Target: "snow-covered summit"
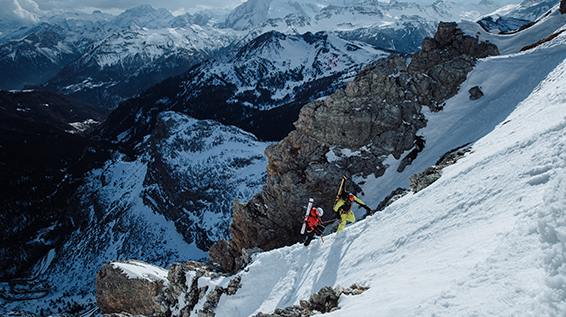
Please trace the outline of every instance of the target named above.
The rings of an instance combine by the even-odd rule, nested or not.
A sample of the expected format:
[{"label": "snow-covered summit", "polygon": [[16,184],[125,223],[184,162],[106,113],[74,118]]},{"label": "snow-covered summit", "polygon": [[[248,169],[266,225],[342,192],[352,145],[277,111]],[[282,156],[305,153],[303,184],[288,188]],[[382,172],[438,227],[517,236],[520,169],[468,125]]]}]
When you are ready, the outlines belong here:
[{"label": "snow-covered summit", "polygon": [[129,29],[118,32],[91,46],[81,56],[64,67],[56,76],[42,86],[106,108],[115,108],[119,102],[133,96],[159,82],[169,77],[181,74],[194,65],[213,56],[222,49],[239,37],[232,32],[205,28],[195,24],[181,28]]},{"label": "snow-covered summit", "polygon": [[171,12],[163,8],[156,9],[147,4],[143,4],[136,7],[129,9],[118,15],[114,23],[118,26],[125,29],[136,29],[144,27],[144,28],[155,29],[166,28],[170,26],[174,17]]},{"label": "snow-covered summit", "polygon": [[410,2],[401,2],[393,1],[389,3],[376,1],[303,1],[291,2],[279,0],[251,0],[245,2],[234,10],[226,18],[222,26],[240,30],[251,29],[255,27],[260,27],[264,29],[273,29],[286,33],[293,32],[297,33],[325,31],[337,31],[352,30],[376,25],[385,26],[412,16],[418,16],[431,21],[459,21],[463,19],[473,19],[485,14],[490,13],[500,8],[492,2],[483,1],[478,4],[458,4],[447,1],[439,1],[429,5],[421,5]]}]

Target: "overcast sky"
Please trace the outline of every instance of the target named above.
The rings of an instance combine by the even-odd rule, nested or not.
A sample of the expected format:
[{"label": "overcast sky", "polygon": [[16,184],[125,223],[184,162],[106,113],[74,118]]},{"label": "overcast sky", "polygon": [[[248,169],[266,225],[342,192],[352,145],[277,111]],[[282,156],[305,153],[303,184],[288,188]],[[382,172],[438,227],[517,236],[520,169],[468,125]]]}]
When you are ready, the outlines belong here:
[{"label": "overcast sky", "polygon": [[[188,12],[192,14],[200,10],[216,8],[232,9],[246,0],[0,0],[0,19],[4,22],[30,21],[37,15],[44,11],[48,11],[56,9],[71,10],[79,10],[90,13],[94,10],[100,10],[107,13],[118,14],[127,9],[135,7],[143,4],[149,4],[156,8],[165,8],[171,11],[175,15],[182,14]],[[519,3],[523,0],[491,0],[501,6],[511,3]],[[400,2],[412,2],[422,4],[430,4],[436,0],[400,0]],[[453,2],[474,1],[474,0],[452,0]],[[383,2],[390,2],[387,0],[379,0]],[[475,0],[477,3],[481,0]]]},{"label": "overcast sky", "polygon": [[89,13],[95,10],[100,10],[107,13],[118,14],[124,10],[138,6],[142,4],[149,4],[156,8],[165,8],[171,11],[176,15],[188,12],[193,13],[204,9],[217,8],[233,9],[245,0],[0,0],[0,18],[9,14],[14,14],[25,15],[27,11],[32,14],[42,11],[47,11],[55,9],[72,10],[81,10]]}]

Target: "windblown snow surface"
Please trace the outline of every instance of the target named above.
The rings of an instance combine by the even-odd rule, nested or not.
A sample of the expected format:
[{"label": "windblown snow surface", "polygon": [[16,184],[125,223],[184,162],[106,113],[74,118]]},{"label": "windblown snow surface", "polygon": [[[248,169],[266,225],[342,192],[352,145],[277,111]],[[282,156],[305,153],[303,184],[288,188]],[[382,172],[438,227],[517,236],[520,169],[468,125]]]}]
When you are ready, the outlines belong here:
[{"label": "windblown snow surface", "polygon": [[[365,179],[363,200],[374,207],[382,197],[383,190],[395,184],[408,185],[407,176],[433,164],[444,151],[471,142],[473,150],[455,164],[443,170],[443,176],[429,187],[415,194],[408,194],[379,213],[347,226],[344,231],[325,236],[324,241],[316,240],[308,247],[298,244],[254,255],[254,261],[241,273],[243,286],[235,295],[222,297],[216,311],[216,316],[249,316],[259,312],[270,313],[275,309],[297,304],[324,286],[349,286],[354,283],[371,287],[364,294],[341,296],[338,309],[327,316],[564,316],[566,305],[566,36],[562,34],[537,48],[521,53],[509,52],[479,61],[458,94],[447,102],[442,112],[427,114],[430,128],[422,130],[428,145],[409,170],[396,178],[389,174],[388,184],[383,184],[381,179]],[[475,101],[468,100],[468,88],[480,85],[485,96]],[[565,17],[553,15],[534,26],[542,28],[559,20],[564,30]],[[504,38],[495,36],[492,40],[522,41],[520,34]]]}]

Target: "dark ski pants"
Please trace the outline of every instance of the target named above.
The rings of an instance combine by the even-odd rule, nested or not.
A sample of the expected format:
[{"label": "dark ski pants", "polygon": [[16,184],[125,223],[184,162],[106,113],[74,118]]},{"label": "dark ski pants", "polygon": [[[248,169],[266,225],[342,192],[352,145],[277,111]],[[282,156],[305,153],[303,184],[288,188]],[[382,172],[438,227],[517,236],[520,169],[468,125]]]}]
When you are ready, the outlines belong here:
[{"label": "dark ski pants", "polygon": [[308,246],[314,237],[315,234],[321,237],[325,228],[324,226],[319,224],[307,232],[304,243],[305,246]]}]

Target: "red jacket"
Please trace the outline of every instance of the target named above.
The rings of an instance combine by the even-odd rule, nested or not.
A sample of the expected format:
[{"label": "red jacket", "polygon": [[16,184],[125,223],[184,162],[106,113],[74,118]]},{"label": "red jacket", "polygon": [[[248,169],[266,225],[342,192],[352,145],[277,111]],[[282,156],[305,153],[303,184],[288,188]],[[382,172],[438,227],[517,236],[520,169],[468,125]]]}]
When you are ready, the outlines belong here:
[{"label": "red jacket", "polygon": [[309,216],[307,220],[307,224],[311,229],[318,225],[322,223],[318,214],[316,210],[316,208],[312,208],[310,212]]}]

